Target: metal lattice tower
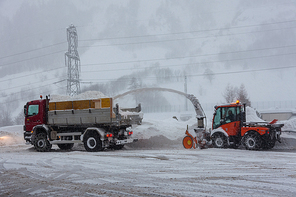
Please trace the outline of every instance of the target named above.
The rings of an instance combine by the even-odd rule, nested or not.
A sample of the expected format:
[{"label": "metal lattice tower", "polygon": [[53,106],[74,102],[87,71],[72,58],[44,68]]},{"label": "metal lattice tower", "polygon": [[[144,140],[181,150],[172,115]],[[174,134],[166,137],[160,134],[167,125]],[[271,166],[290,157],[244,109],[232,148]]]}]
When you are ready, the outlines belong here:
[{"label": "metal lattice tower", "polygon": [[79,55],[77,50],[78,44],[78,38],[76,28],[74,25],[70,25],[67,29],[68,50],[69,51],[65,53],[65,63],[67,67],[68,65],[68,70],[67,77],[68,75],[67,82],[67,95],[74,96],[80,93],[80,83],[79,79],[80,71],[80,60]]}]

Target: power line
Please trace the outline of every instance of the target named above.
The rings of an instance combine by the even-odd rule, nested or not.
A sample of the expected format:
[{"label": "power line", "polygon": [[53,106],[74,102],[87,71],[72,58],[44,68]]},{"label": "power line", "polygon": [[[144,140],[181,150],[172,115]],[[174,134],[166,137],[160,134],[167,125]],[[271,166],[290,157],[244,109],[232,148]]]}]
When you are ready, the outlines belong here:
[{"label": "power line", "polygon": [[[11,87],[4,89],[0,90],[3,91],[14,89],[17,88],[26,87],[29,85],[27,84],[22,84],[24,85],[14,86],[16,87]],[[42,82],[53,80],[57,78],[55,77],[56,78],[47,79],[49,80],[45,80]],[[55,81],[55,83],[56,83],[56,82]],[[54,84],[54,83],[53,82],[53,84]]]},{"label": "power line", "polygon": [[58,67],[60,68],[55,68],[47,70],[44,70],[39,72],[35,72],[30,74],[22,75],[17,77],[13,77],[13,79],[11,79],[1,80],[0,83],[3,82],[4,82],[16,79],[20,79],[21,78],[30,76],[40,74],[45,72],[49,72],[55,70],[62,69],[63,68],[64,70],[65,67]]},{"label": "power line", "polygon": [[6,56],[0,57],[0,59],[3,59],[19,55],[21,55],[32,52],[37,51],[48,48],[59,45],[66,43],[67,43],[66,41],[64,42],[62,42],[46,46],[43,47],[30,50],[18,53]]},{"label": "power line", "polygon": [[[119,62],[105,63],[91,64],[81,65],[84,66],[102,65],[111,64],[119,64],[140,62],[155,61],[165,60],[172,59],[180,59],[196,57],[212,56],[217,55],[233,54],[237,53],[252,52],[258,51],[269,50],[284,48],[295,47],[296,45],[287,45],[287,46],[267,47],[269,48],[254,49],[238,51],[234,51],[222,53],[218,53],[206,54],[201,55],[187,56],[172,58],[151,59],[131,61]],[[228,60],[222,60],[203,62],[199,62],[198,64],[210,63],[221,62],[230,61],[243,60],[257,58],[278,56],[296,54],[294,53],[285,53],[287,54],[270,55],[266,56],[262,56],[247,58],[243,58]],[[113,71],[132,70],[147,69],[152,67],[145,67],[143,68],[135,68],[119,69],[113,70],[115,69],[109,69],[94,71],[83,71],[83,73],[92,72],[102,72]],[[60,68],[47,69],[49,70],[42,71],[35,73],[33,73],[17,77],[14,77],[14,79],[17,79],[29,76],[34,75],[45,72],[47,72],[64,68],[65,67],[58,67]],[[184,66],[184,64],[177,64],[175,65],[169,65],[169,66],[173,67],[178,66]],[[1,80],[0,82],[4,82],[12,79]],[[158,66],[161,67],[167,67],[168,65],[164,65],[166,66]]]},{"label": "power line", "polygon": [[[233,29],[251,27],[279,24],[287,23],[296,22],[296,20],[292,20],[288,21],[283,21],[270,23],[249,25],[235,27],[225,28],[219,28],[207,30],[192,31],[186,32],[180,32],[163,34],[145,35],[134,36],[118,37],[110,38],[98,39],[78,40],[81,41],[85,41],[106,40],[118,39],[139,38],[152,37],[159,36],[178,35],[180,34],[199,33],[211,31],[229,30]],[[245,34],[262,32],[279,30],[290,29],[296,28],[296,27],[286,27],[288,28],[275,29],[267,30],[263,30],[250,32],[236,33],[224,35],[217,35],[201,37],[185,38],[178,39],[164,40],[141,42],[124,43],[116,44],[101,45],[91,46],[79,46],[84,48],[91,47],[95,47],[110,46],[119,45],[140,44],[162,42],[167,42],[183,40],[188,40],[202,38],[216,37],[229,36]],[[54,46],[66,43],[66,41],[62,42],[36,49],[31,50],[2,57],[0,59],[2,59],[28,53],[31,52],[40,50]],[[15,62],[6,64],[1,66],[9,65],[22,62],[22,61],[26,61],[34,59],[39,58],[39,57],[33,57],[35,58],[31,58],[20,61]],[[57,51],[59,52],[55,52],[41,56],[40,57],[42,57],[62,52],[64,51]]]},{"label": "power line", "polygon": [[[15,99],[11,100],[10,98],[10,100],[5,102],[4,104],[4,102],[0,103],[0,105],[7,105],[7,103],[11,103],[13,102],[20,101],[23,99],[21,98],[17,98],[19,99]],[[59,90],[62,88],[65,88],[66,90],[66,87],[59,87],[51,90],[54,90],[52,91]],[[21,92],[17,92],[13,93],[5,97],[16,95],[14,94],[18,94]],[[44,86],[39,86],[38,88],[46,87],[49,85],[42,85]],[[32,89],[28,89],[27,91],[31,90],[35,90],[37,88],[30,88]],[[37,98],[40,94],[34,93],[34,94]],[[25,102],[27,102],[26,100]]]},{"label": "power line", "polygon": [[[157,58],[153,59],[137,60],[129,61],[113,62],[90,64],[85,64],[80,66],[85,66],[104,65],[120,64],[133,63],[146,62],[157,61],[168,60],[181,59],[197,57],[211,56],[216,55],[235,54],[235,53],[250,52],[266,50],[276,49],[290,47],[295,47],[296,45],[289,45],[287,46],[269,47],[268,48],[254,49],[238,51],[227,52],[221,53],[215,53],[209,54],[195,55],[185,56],[166,58]],[[268,56],[259,56],[262,57],[270,57]],[[239,59],[233,59],[236,60],[241,60]],[[291,54],[292,53],[288,53],[286,54]],[[229,60],[227,61],[231,61],[233,60]],[[285,54],[281,54],[284,55],[286,55]],[[219,60],[222,61],[224,60]],[[104,70],[107,71],[109,70]],[[293,52],[292,54],[294,54]],[[247,59],[249,59],[248,57]]]},{"label": "power line", "polygon": [[[188,31],[182,32],[168,33],[162,34],[144,35],[130,36],[118,37],[108,38],[96,39],[92,39],[78,40],[82,42],[88,41],[105,40],[107,40],[123,39],[138,38],[155,37],[160,36],[164,36],[175,35],[184,34],[203,33],[210,31],[215,31],[228,30],[241,28],[254,27],[259,27],[269,25],[281,24],[286,23],[296,22],[296,20],[291,20],[289,21],[283,21],[270,23],[266,23],[249,25],[233,27],[222,28],[218,28],[206,30]],[[262,30],[263,33],[265,31],[270,31],[268,30]],[[255,31],[260,33],[261,31]],[[251,32],[245,32],[248,33],[253,33]],[[280,30],[281,29],[276,29],[276,30]],[[232,34],[230,35],[234,35],[236,34]],[[291,27],[294,28],[296,27]],[[282,29],[284,28],[280,28]]]},{"label": "power line", "polygon": [[[296,66],[286,66],[286,67],[268,68],[257,69],[249,70],[235,71],[225,72],[213,73],[212,75],[218,75],[235,74],[243,73],[258,72],[263,71],[278,70],[285,69],[296,68]],[[204,74],[187,74],[188,77],[199,77],[208,75],[210,74],[206,74],[202,73]],[[107,81],[113,80],[122,81],[120,80],[125,81],[131,78],[129,77],[123,77],[119,79],[121,80],[115,79],[99,79],[102,80],[109,80]],[[151,79],[164,78],[166,77],[158,77],[154,76],[156,77],[146,77],[146,79]],[[80,81],[82,82],[80,83],[96,83],[94,82]],[[165,76],[168,77],[180,77],[178,76]],[[96,79],[87,79],[90,80],[98,80]],[[104,83],[102,82],[101,82],[102,84]]]},{"label": "power line", "polygon": [[10,65],[23,62],[30,60],[37,59],[43,57],[45,57],[51,55],[60,53],[65,52],[64,50],[62,51],[52,52],[52,53],[41,55],[37,57],[33,57],[31,58],[25,59],[18,61],[14,62],[1,65],[0,66],[0,67],[4,67]]}]

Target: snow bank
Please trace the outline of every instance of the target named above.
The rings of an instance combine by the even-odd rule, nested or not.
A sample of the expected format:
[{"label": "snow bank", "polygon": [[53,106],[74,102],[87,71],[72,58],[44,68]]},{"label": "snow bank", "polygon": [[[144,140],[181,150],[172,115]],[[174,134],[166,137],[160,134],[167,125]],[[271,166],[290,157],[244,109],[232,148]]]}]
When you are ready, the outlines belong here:
[{"label": "snow bank", "polygon": [[18,125],[16,126],[1,127],[0,130],[0,146],[13,145],[15,145],[24,144],[25,142],[23,138],[23,126],[21,125]]},{"label": "snow bank", "polygon": [[250,107],[246,107],[246,122],[267,122],[258,117],[256,110]]},{"label": "snow bank", "polygon": [[145,114],[142,125],[139,125],[133,126],[132,130],[134,131],[134,137],[140,139],[148,139],[152,137],[160,136],[164,136],[169,139],[172,140],[176,140],[185,136],[185,132],[188,124],[188,126],[190,126],[195,125],[197,121],[195,117],[192,118],[186,121],[181,121],[174,118],[172,117],[177,115],[175,114],[169,114],[165,116],[163,116],[163,113],[158,114]]},{"label": "snow bank", "polygon": [[296,118],[291,119],[286,121],[283,121],[284,125],[282,128],[282,131],[289,131],[296,132]]},{"label": "snow bank", "polygon": [[97,99],[100,98],[109,98],[101,92],[97,91],[88,91],[86,92],[85,92],[73,97],[65,95],[52,95],[50,96],[50,100],[51,102],[66,101],[83,100]]}]

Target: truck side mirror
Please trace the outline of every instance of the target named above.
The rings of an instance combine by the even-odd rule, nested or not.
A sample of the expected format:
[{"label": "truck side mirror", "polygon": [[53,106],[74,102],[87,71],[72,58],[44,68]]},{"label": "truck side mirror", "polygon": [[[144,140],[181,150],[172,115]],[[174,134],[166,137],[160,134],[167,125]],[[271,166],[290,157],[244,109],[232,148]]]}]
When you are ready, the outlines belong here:
[{"label": "truck side mirror", "polygon": [[27,111],[27,105],[24,105],[24,114],[26,117],[27,113],[26,115]]}]

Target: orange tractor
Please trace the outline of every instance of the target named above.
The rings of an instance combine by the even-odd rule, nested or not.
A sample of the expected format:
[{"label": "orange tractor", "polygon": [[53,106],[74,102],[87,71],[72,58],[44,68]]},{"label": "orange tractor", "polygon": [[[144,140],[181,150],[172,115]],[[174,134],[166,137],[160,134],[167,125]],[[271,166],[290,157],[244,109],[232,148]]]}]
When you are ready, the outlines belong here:
[{"label": "orange tractor", "polygon": [[242,144],[247,150],[270,149],[275,146],[276,141],[280,142],[281,128],[284,124],[276,124],[277,119],[269,123],[267,122],[246,122],[246,107],[238,101],[235,103],[227,104],[225,105],[215,106],[215,111],[213,117],[212,125],[212,129],[208,132],[203,124],[202,124],[205,118],[205,115],[198,119],[198,128],[194,129],[197,136],[195,137],[189,133],[187,127],[186,134],[183,140],[183,146],[187,149],[194,148],[198,147],[203,148],[208,145],[211,145],[216,148],[237,148]]}]

